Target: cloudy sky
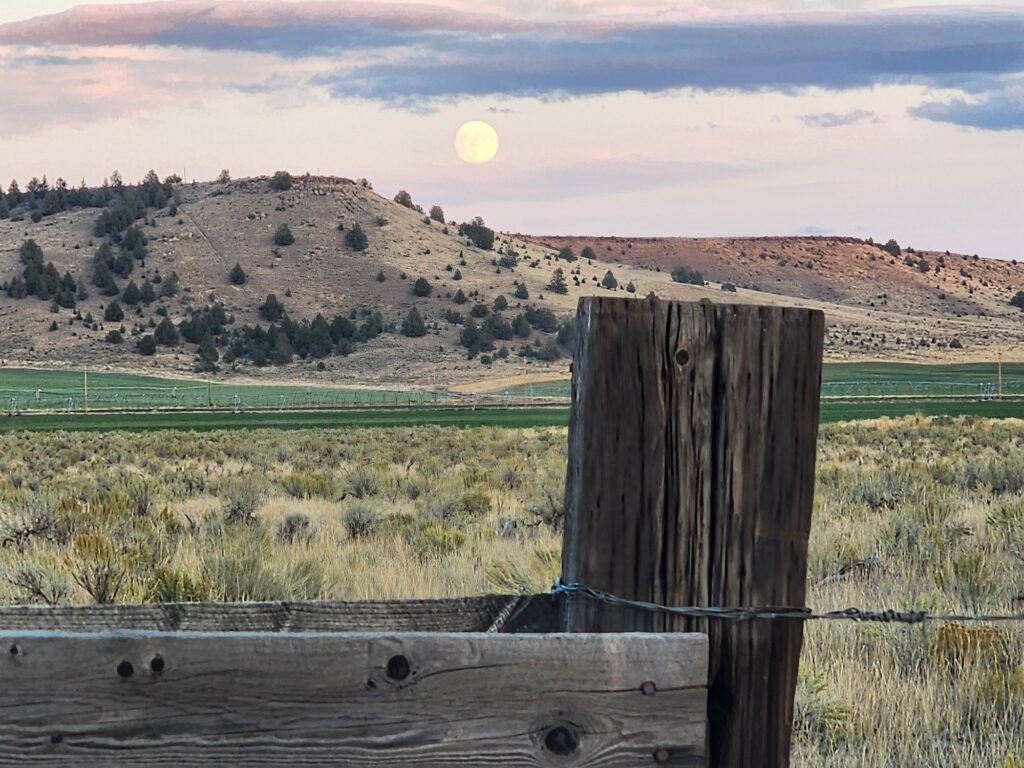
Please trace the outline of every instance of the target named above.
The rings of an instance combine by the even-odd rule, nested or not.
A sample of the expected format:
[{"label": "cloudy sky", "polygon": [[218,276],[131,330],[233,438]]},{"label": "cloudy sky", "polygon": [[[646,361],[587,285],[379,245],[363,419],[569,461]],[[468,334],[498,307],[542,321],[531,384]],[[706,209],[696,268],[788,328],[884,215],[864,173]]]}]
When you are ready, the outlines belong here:
[{"label": "cloudy sky", "polygon": [[[422,2],[319,0],[169,0],[89,5],[61,0],[4,0],[0,5],[0,180],[46,175],[97,184],[114,169],[135,180],[149,169],[207,180],[226,167],[237,177],[286,170],[369,178],[383,195],[405,188],[424,207],[439,202],[454,219],[481,215],[496,229],[549,234],[692,235],[840,234],[898,240],[904,245],[1024,259],[1024,0],[995,5],[878,0],[429,0]],[[501,150],[488,165],[466,165],[454,154],[453,137],[459,125],[474,118],[489,121],[500,134]]]}]

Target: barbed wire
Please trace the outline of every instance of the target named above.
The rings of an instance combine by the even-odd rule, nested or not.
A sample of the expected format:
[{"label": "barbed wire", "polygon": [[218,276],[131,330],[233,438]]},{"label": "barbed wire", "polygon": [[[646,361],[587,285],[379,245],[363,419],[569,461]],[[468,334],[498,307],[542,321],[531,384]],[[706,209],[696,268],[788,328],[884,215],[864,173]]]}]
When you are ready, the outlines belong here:
[{"label": "barbed wire", "polygon": [[892,609],[874,611],[857,608],[848,608],[818,613],[809,608],[789,607],[726,607],[672,606],[624,598],[577,582],[565,583],[558,579],[552,590],[552,594],[586,598],[599,603],[642,610],[655,613],[664,613],[692,618],[711,618],[730,621],[771,620],[845,620],[857,622],[919,624],[929,621],[954,622],[997,622],[1024,621],[1024,614],[941,614],[918,610],[901,611]]}]

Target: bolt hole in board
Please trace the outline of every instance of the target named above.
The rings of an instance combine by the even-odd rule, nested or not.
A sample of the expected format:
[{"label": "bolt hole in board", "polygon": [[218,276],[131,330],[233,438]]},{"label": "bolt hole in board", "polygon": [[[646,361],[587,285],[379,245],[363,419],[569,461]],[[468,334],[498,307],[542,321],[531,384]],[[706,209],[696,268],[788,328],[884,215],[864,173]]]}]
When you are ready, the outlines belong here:
[{"label": "bolt hole in board", "polygon": [[0,656],[4,699],[12,705],[0,724],[0,764],[32,763],[73,766],[217,765],[454,766],[478,765],[533,766],[703,765],[706,721],[707,637],[700,634],[569,634],[427,633],[21,632],[5,636],[6,647],[20,650]]}]

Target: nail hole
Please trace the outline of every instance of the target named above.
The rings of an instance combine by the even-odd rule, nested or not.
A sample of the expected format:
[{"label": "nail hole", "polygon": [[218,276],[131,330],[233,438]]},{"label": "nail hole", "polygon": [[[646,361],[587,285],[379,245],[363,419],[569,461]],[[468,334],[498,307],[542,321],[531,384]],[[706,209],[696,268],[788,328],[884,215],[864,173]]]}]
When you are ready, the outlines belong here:
[{"label": "nail hole", "polygon": [[550,729],[546,735],[544,742],[547,749],[554,754],[564,756],[572,754],[577,751],[579,744],[579,735],[569,728],[563,725],[559,725]]},{"label": "nail hole", "polygon": [[408,659],[403,655],[399,655],[392,656],[388,661],[386,667],[386,674],[388,678],[395,680],[404,680],[410,675],[411,669]]},{"label": "nail hole", "polygon": [[123,678],[130,678],[134,673],[133,665],[127,661],[122,661],[117,668],[117,674]]},{"label": "nail hole", "polygon": [[666,749],[660,749],[655,752],[654,758],[657,762],[662,763],[668,762],[670,758],[670,752]]},{"label": "nail hole", "polygon": [[158,655],[153,658],[150,663],[150,667],[153,672],[158,674],[162,672],[165,667],[165,663],[161,656]]},{"label": "nail hole", "polygon": [[681,366],[685,365],[689,362],[690,356],[687,350],[683,349],[679,349],[676,353],[675,358],[677,364]]},{"label": "nail hole", "polygon": [[9,649],[9,653],[13,656],[17,656],[21,653],[21,649],[19,645],[15,644],[12,644]]},{"label": "nail hole", "polygon": [[641,686],[641,690],[644,695],[649,696],[654,695],[657,689],[655,683],[650,681],[645,681]]},{"label": "nail hole", "polygon": [[63,736],[60,734],[54,734],[50,736],[50,744],[60,744],[63,740]]}]

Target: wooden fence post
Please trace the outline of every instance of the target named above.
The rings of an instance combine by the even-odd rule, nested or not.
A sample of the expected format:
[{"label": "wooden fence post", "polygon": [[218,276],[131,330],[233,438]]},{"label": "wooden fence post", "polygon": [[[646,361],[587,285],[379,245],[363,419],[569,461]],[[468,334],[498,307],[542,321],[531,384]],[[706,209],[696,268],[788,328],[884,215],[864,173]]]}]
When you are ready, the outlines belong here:
[{"label": "wooden fence post", "polygon": [[[823,313],[804,309],[594,297],[582,299],[578,309],[579,343],[574,365],[562,578],[631,599],[683,606],[803,606],[813,493],[824,323]],[[582,597],[565,600],[562,627],[568,631],[703,631],[710,637],[708,763],[712,768],[788,767],[802,622],[698,620],[600,604]]]}]

